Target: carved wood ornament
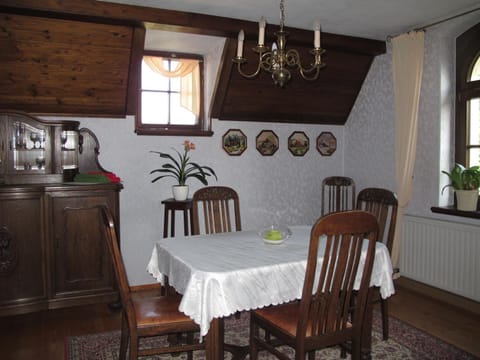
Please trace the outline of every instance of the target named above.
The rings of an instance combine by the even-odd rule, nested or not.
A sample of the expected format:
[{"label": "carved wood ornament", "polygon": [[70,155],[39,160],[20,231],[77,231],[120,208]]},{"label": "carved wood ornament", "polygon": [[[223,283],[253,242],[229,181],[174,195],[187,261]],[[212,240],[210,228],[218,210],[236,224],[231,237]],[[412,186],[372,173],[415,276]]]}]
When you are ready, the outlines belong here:
[{"label": "carved wood ornament", "polygon": [[12,233],[8,229],[4,224],[0,229],[0,275],[6,275],[12,272],[15,268],[18,262],[18,256],[17,249],[14,237]]}]

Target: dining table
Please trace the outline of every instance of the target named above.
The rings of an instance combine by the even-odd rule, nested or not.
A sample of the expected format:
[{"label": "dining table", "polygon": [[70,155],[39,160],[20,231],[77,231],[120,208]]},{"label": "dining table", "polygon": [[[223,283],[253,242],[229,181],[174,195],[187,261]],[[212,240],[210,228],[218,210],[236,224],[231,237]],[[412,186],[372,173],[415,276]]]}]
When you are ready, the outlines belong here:
[{"label": "dining table", "polygon": [[[251,230],[204,235],[182,236],[160,239],[154,243],[153,250],[146,269],[158,282],[165,284],[168,278],[168,284],[183,296],[178,309],[193,319],[200,326],[200,335],[206,346],[206,358],[216,360],[224,359],[224,338],[223,319],[239,311],[245,311],[288,302],[301,298],[312,226],[306,225],[290,226],[291,235],[282,242],[274,243],[264,241],[257,231]],[[371,289],[378,287],[382,298],[386,299],[395,293],[392,277],[393,270],[388,250],[383,243],[377,242],[374,262],[370,284]],[[372,306],[369,305],[367,320],[362,335],[362,352],[369,353],[371,348]],[[355,283],[357,290],[360,283],[363,264],[360,264]],[[319,256],[319,262],[324,260]],[[367,239],[364,244],[365,251]]]}]

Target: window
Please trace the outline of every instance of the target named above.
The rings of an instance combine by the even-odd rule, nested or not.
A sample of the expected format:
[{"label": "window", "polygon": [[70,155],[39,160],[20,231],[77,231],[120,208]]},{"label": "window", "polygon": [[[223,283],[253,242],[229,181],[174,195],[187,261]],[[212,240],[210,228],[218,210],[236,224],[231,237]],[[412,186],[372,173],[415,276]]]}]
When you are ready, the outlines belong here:
[{"label": "window", "polygon": [[152,52],[145,52],[142,58],[140,72],[139,105],[136,120],[136,133],[150,135],[211,135],[211,131],[206,130],[203,106],[204,101],[203,92],[203,56],[188,54],[176,54],[150,51]]},{"label": "window", "polygon": [[456,58],[456,92],[457,90],[456,105],[455,142],[455,161],[469,167],[469,166],[480,165],[480,43],[478,40],[480,37],[480,24],[477,24],[457,38],[456,47],[457,47]]}]

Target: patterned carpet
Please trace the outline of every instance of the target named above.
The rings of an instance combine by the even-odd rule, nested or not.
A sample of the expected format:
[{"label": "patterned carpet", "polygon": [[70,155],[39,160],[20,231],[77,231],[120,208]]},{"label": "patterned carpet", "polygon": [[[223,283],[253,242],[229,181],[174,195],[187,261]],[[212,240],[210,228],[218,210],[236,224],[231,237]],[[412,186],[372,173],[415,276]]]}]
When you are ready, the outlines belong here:
[{"label": "patterned carpet", "polygon": [[[420,330],[406,324],[394,318],[390,318],[390,339],[382,342],[379,314],[375,312],[374,317],[372,346],[373,354],[372,358],[389,360],[398,359],[429,359],[436,360],[447,359],[451,360],[470,359],[477,359],[477,358]],[[120,331],[103,333],[73,337],[67,337],[65,344],[65,360],[117,360],[120,337]],[[225,338],[227,343],[242,345],[248,345],[248,314],[244,313],[239,319],[232,317],[225,320]],[[330,348],[317,352],[316,358],[329,360],[340,359],[340,348]],[[161,338],[152,338],[143,342],[141,346],[148,347],[153,343],[166,340]],[[171,359],[168,355],[141,358],[147,360]],[[201,360],[205,358],[203,352],[197,351],[194,356],[194,360]],[[261,359],[276,359],[262,351],[259,357]],[[186,360],[186,353],[172,358],[178,360]],[[291,349],[285,347],[285,352],[293,354]],[[230,353],[226,353],[225,359],[231,359]],[[347,359],[351,359],[348,354]]]}]

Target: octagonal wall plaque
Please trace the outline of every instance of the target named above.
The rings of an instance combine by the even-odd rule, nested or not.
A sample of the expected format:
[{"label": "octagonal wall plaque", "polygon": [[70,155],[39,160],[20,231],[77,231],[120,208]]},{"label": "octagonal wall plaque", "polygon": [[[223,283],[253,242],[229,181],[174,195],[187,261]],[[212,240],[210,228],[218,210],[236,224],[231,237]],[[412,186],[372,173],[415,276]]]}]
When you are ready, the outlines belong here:
[{"label": "octagonal wall plaque", "polygon": [[317,149],[323,157],[324,156],[330,156],[336,151],[337,145],[337,140],[334,135],[330,132],[323,132],[318,136],[317,141]]},{"label": "octagonal wall plaque", "polygon": [[256,136],[256,147],[259,152],[264,156],[270,156],[274,154],[278,150],[279,146],[279,139],[277,135],[273,131],[269,130],[263,130]]}]

